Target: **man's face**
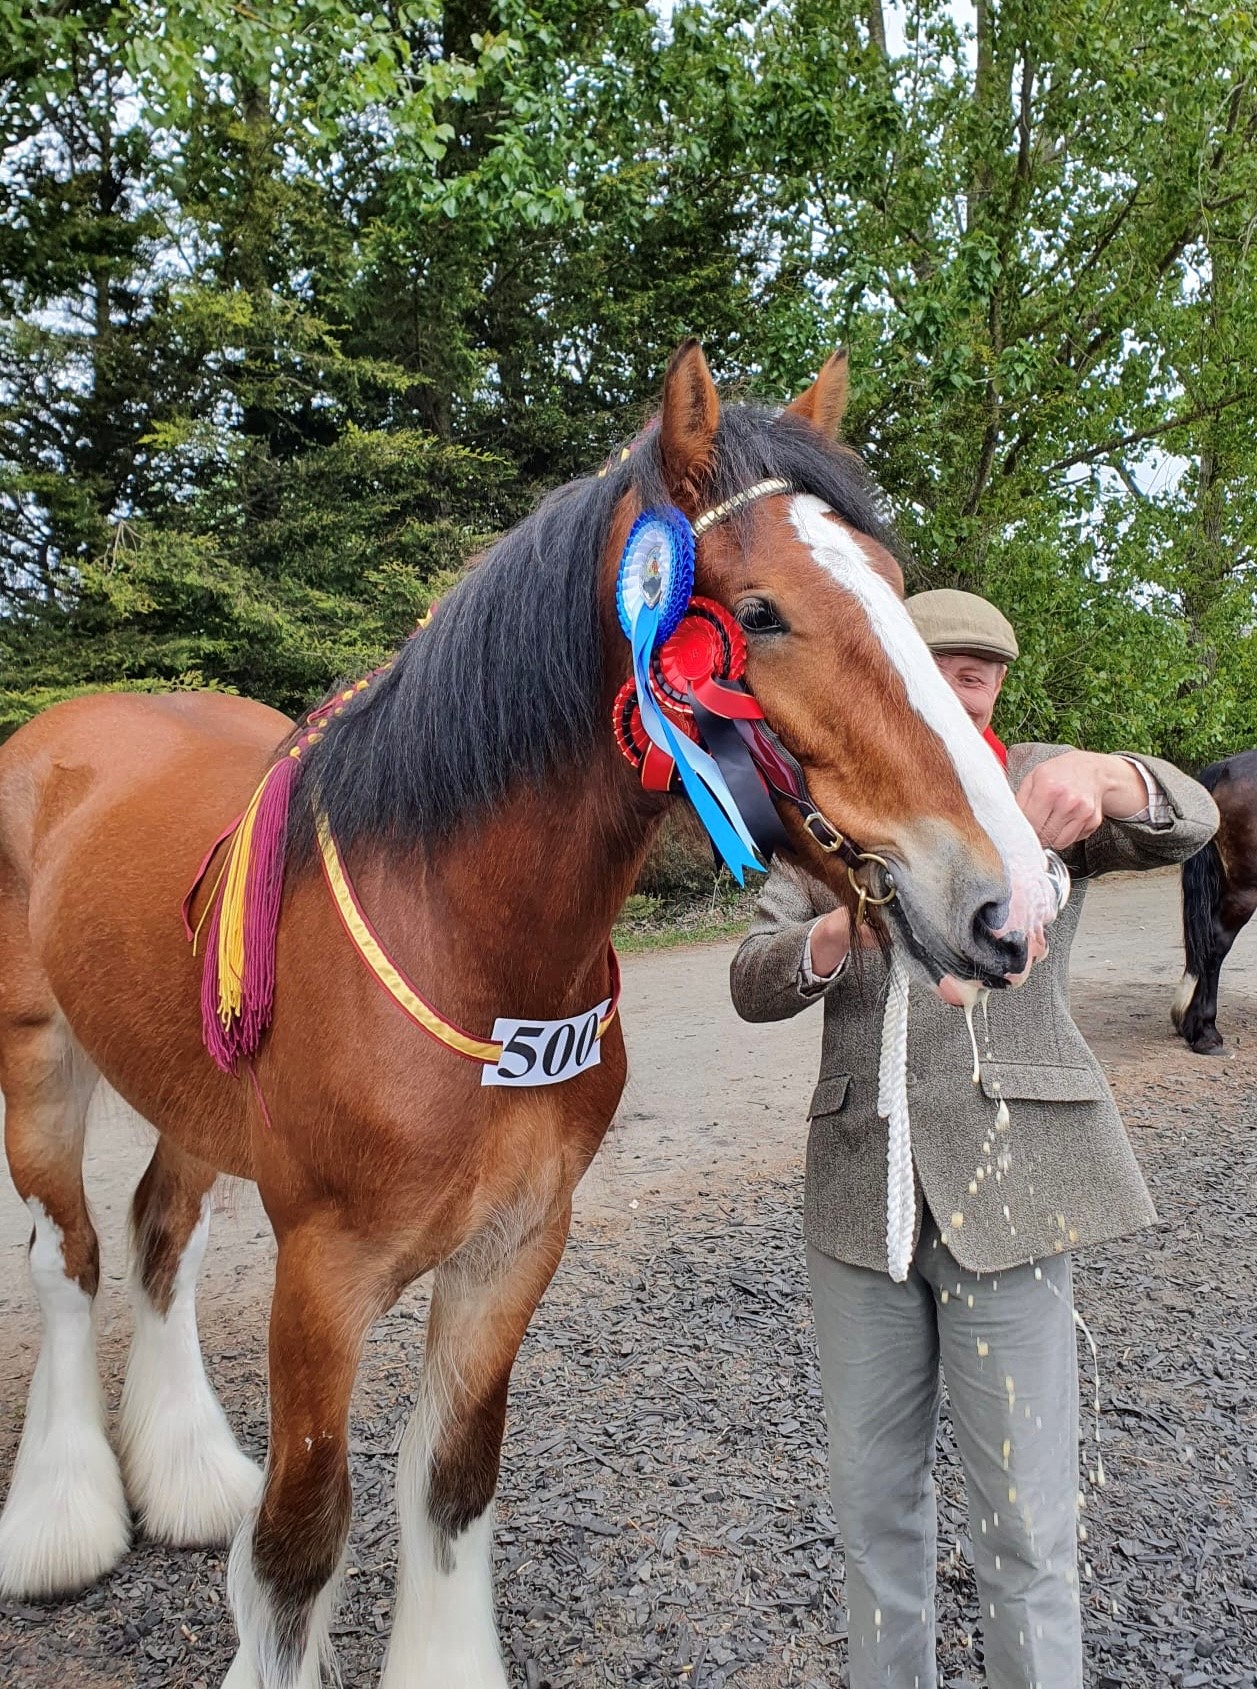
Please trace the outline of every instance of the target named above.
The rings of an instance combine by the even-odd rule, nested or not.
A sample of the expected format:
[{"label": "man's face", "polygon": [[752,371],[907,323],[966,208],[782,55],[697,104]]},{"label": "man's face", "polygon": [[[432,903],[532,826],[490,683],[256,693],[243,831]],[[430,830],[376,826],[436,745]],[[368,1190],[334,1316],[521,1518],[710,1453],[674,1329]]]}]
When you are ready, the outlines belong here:
[{"label": "man's face", "polygon": [[995,659],[961,653],[936,653],[934,661],[980,732],[990,725],[997,700],[1007,671],[1006,665]]}]

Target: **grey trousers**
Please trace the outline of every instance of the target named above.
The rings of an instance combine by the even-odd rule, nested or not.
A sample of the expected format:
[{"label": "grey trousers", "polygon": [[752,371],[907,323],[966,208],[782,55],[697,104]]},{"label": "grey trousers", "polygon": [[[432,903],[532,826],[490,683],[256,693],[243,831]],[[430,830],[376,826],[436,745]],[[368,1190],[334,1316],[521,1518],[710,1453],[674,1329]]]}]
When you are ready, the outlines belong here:
[{"label": "grey trousers", "polygon": [[887,1275],[845,1264],[811,1248],[808,1253],[829,1442],[833,1502],[845,1554],[851,1689],[936,1689],[937,1518],[933,1472],[943,1369],[966,1481],[988,1689],[1083,1689],[1081,1619],[1077,1571],[1078,1425],[1077,1358],[1069,1256],[984,1276],[959,1267],[928,1214],[908,1279],[897,1285]]}]

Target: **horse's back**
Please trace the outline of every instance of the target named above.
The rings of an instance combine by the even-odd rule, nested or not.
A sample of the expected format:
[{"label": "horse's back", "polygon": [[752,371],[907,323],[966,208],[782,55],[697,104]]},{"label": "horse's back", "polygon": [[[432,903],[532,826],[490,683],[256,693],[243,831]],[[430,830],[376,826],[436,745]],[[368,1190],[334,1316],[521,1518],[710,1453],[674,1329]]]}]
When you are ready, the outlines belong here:
[{"label": "horse's back", "polygon": [[179,907],[207,851],[241,811],[291,724],[275,710],[226,694],[104,695],[68,700],[28,722],[0,748],[0,972],[24,987],[0,991],[0,1009],[19,1020],[53,1000],[91,1061],[138,1111],[160,1127],[171,1116],[191,1119],[199,1107],[217,1119],[224,1143],[204,1159],[234,1171],[248,1172],[232,1084],[210,1069],[201,1047],[198,963],[185,938]]},{"label": "horse's back", "polygon": [[[1219,802],[1237,803],[1257,800],[1257,749],[1249,749],[1205,766],[1198,771],[1196,778]],[[1225,800],[1217,798],[1220,792],[1225,794]]]},{"label": "horse's back", "polygon": [[0,747],[0,854],[20,880],[26,881],[38,860],[46,860],[60,833],[72,835],[98,815],[119,805],[151,809],[157,822],[165,811],[169,823],[196,825],[196,811],[216,807],[221,786],[234,794],[243,780],[254,780],[290,726],[288,719],[270,707],[223,693],[183,693],[149,695],[106,693],[67,700],[35,716]]}]

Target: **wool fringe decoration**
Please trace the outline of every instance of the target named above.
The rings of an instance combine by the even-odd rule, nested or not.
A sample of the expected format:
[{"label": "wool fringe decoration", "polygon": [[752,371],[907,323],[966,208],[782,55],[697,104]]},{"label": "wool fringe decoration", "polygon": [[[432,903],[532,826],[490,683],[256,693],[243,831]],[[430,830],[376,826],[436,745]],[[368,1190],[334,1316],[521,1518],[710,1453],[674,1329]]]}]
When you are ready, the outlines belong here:
[{"label": "wool fringe decoration", "polygon": [[213,896],[202,977],[201,1005],[204,1045],[223,1072],[234,1073],[255,1054],[273,1015],[276,941],[282,895],[289,809],[301,768],[296,747],[272,766],[255,791],[229,843],[226,860]]},{"label": "wool fringe decoration", "polygon": [[[276,942],[283,887],[288,820],[303,753],[323,737],[328,727],[370,683],[394,667],[391,659],[308,713],[301,736],[264,776],[238,823],[213,844],[183,902],[184,932],[194,947],[208,914],[208,939],[203,967],[201,997],[203,1040],[217,1066],[236,1075],[242,1060],[250,1063],[272,1018],[275,983]],[[194,928],[191,919],[192,904],[223,839],[229,840],[227,854],[206,911]],[[265,1106],[254,1074],[254,1084],[265,1115]]]},{"label": "wool fringe decoration", "polygon": [[915,1225],[915,1190],[907,1093],[907,1048],[909,980],[902,956],[897,949],[892,952],[881,1044],[877,1112],[888,1124],[887,1175],[887,1254],[889,1275],[896,1282],[905,1282],[910,1266]]}]

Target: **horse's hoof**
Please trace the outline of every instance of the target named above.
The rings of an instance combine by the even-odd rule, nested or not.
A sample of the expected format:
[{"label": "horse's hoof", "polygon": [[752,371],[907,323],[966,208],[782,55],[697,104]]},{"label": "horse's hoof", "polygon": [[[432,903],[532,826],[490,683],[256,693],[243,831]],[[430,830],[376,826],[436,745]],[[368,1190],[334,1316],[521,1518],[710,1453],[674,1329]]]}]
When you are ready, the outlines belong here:
[{"label": "horse's hoof", "polygon": [[103,1430],[89,1423],[79,1425],[60,1423],[41,1436],[39,1427],[29,1427],[30,1441],[24,1436],[7,1503],[0,1519],[0,1597],[23,1600],[69,1597],[88,1587],[116,1567],[130,1546],[130,1519],[117,1462]]},{"label": "horse's hoof", "polygon": [[1207,1027],[1187,1039],[1194,1056],[1221,1056],[1228,1043],[1216,1027]]},{"label": "horse's hoof", "polygon": [[145,1536],[173,1547],[207,1547],[228,1545],[261,1492],[263,1476],[258,1466],[241,1451],[204,1379],[197,1380],[199,1387],[167,1400],[159,1396],[146,1403],[141,1392],[130,1393],[135,1369],[131,1369],[124,1387],[120,1431],[121,1463],[129,1497]]}]

